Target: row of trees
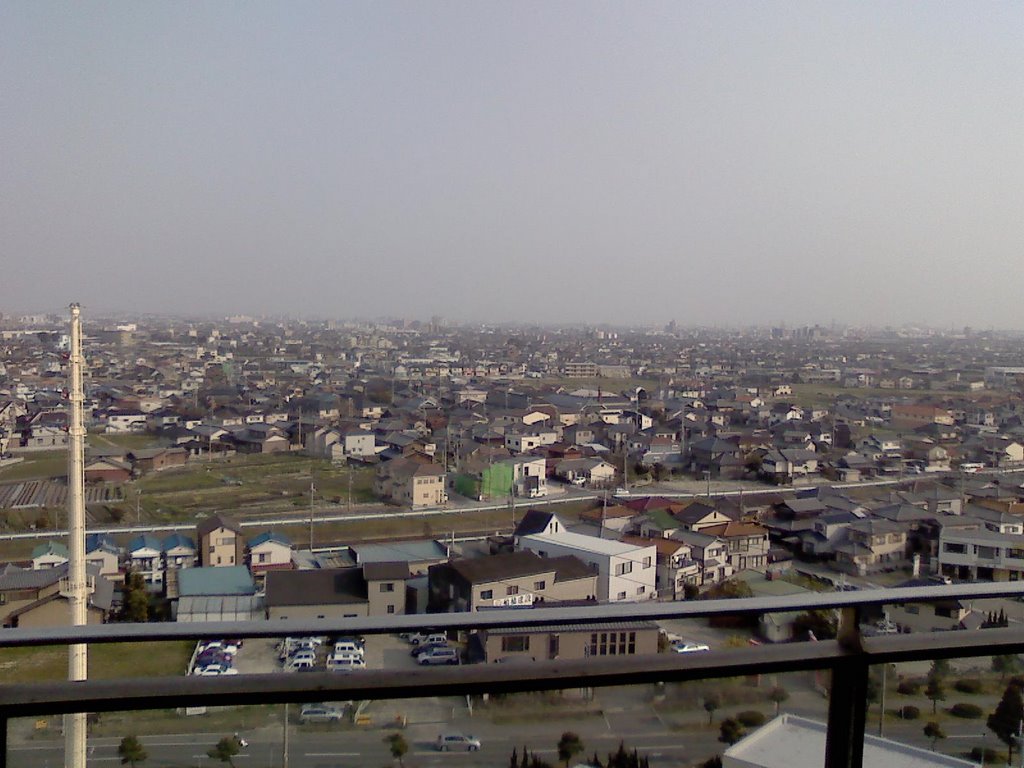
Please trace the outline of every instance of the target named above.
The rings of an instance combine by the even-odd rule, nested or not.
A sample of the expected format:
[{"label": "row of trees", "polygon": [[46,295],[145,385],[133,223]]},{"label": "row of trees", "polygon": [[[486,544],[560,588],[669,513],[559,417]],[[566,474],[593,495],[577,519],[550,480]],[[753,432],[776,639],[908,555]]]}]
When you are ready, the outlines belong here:
[{"label": "row of trees", "polygon": [[[608,754],[607,761],[602,762],[596,752],[586,763],[593,768],[649,768],[649,757],[639,755],[635,749],[631,752],[626,750],[624,743],[620,742],[618,750]],[[584,753],[584,745],[580,736],[575,732],[567,731],[562,734],[557,745],[558,758],[568,768],[570,762],[578,755]],[[509,768],[554,768],[524,747],[521,754],[514,748],[510,757]]]},{"label": "row of trees", "polygon": [[[144,746],[136,735],[124,736],[118,747],[118,755],[122,765],[128,765],[133,768],[148,759],[148,754]],[[242,745],[237,736],[222,737],[212,749],[208,750],[207,756],[225,763],[234,768],[233,758],[240,753]]]}]

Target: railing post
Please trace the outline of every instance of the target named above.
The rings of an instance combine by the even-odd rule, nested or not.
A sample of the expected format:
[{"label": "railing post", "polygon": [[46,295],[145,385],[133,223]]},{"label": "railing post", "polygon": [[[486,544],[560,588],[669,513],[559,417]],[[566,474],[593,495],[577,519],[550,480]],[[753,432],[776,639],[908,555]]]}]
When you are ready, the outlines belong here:
[{"label": "railing post", "polygon": [[832,668],[825,756],[825,768],[862,768],[867,708],[867,692],[869,667],[860,642],[858,609],[846,608],[841,611],[837,637],[842,648],[852,655],[837,661]]},{"label": "railing post", "polygon": [[6,768],[7,763],[8,743],[8,734],[9,720],[6,711],[0,712],[0,768]]}]

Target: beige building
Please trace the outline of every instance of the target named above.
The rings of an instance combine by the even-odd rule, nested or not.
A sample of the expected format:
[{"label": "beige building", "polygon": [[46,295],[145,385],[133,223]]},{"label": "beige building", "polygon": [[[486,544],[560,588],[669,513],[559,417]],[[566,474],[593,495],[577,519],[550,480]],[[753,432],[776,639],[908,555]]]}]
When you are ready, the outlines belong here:
[{"label": "beige building", "polygon": [[379,562],[365,564],[362,568],[363,576],[366,583],[369,616],[401,615],[406,612],[406,594],[405,583],[410,574],[408,564],[404,562]]},{"label": "beige building", "polygon": [[374,489],[382,499],[393,504],[413,508],[420,508],[445,505],[448,500],[446,488],[446,474],[441,466],[426,459],[426,457],[396,458],[379,465]]},{"label": "beige building", "polygon": [[204,567],[218,567],[244,565],[245,542],[238,523],[231,519],[221,515],[215,515],[199,523],[197,531],[200,565]]},{"label": "beige building", "polygon": [[659,628],[655,622],[607,622],[589,625],[566,625],[540,628],[534,627],[513,627],[481,631],[479,635],[487,663],[515,659],[582,659],[591,657],[648,655],[657,653]]},{"label": "beige building", "polygon": [[[0,570],[0,623],[4,627],[37,628],[41,627],[66,626],[69,620],[70,610],[67,598],[61,595],[62,583],[67,579],[67,564],[52,568],[40,570],[31,570],[9,565]],[[111,607],[113,596],[113,584],[98,574],[96,567],[88,566],[87,579],[92,588],[87,606],[87,622],[91,624],[102,624]]]}]

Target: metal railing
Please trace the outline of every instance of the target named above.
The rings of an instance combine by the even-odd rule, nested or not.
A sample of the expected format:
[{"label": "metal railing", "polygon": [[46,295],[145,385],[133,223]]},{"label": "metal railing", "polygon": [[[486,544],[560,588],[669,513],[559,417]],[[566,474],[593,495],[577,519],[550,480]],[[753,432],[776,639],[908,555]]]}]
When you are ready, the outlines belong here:
[{"label": "metal railing", "polygon": [[697,680],[758,674],[826,670],[832,674],[832,690],[843,690],[843,696],[830,696],[825,764],[829,768],[862,766],[869,668],[874,665],[926,660],[1024,653],[1024,627],[866,637],[859,632],[862,611],[887,605],[1024,596],[1024,582],[802,594],[771,598],[496,610],[480,612],[335,619],[197,623],[113,624],[82,627],[0,630],[0,647],[113,643],[229,637],[258,638],[311,635],[396,633],[419,629],[458,630],[579,625],[605,621],[646,620],[755,615],[779,612],[837,610],[840,616],[837,639],[764,645],[692,654],[598,657],[573,660],[543,660],[527,665],[484,664],[396,671],[365,670],[354,676],[323,672],[205,677],[134,678],[0,685],[0,768],[6,766],[8,721],[13,718],[86,712],[332,700],[392,699],[452,695],[490,694]]}]

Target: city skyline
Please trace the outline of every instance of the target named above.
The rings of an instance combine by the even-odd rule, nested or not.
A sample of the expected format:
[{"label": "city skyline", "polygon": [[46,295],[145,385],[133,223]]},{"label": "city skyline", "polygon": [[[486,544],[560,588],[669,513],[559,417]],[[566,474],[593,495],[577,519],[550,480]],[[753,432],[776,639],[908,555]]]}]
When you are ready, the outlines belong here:
[{"label": "city skyline", "polygon": [[8,106],[0,116],[0,225],[5,233],[0,305],[7,313],[57,309],[75,299],[94,315],[154,313],[447,318],[453,322],[704,327],[815,325],[1024,328],[1015,289],[1024,282],[1024,112],[1017,94],[1024,64],[1018,53],[1024,9],[1013,5],[957,6],[869,3],[699,6],[666,3],[518,5],[364,3],[187,7],[112,2],[87,8],[47,2],[0,7],[0,86]]}]

